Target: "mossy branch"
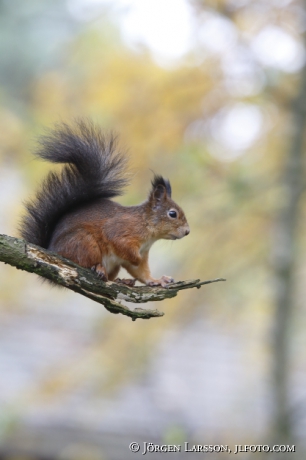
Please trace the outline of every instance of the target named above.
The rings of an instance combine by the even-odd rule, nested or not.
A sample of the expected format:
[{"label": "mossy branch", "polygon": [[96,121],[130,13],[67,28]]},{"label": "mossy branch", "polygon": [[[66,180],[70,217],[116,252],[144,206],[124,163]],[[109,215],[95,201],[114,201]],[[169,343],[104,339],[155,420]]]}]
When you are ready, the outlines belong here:
[{"label": "mossy branch", "polygon": [[43,277],[61,286],[63,286],[87,297],[103,305],[110,312],[116,314],[120,313],[130,317],[134,320],[138,318],[147,319],[164,315],[164,313],[157,310],[138,308],[132,310],[119,302],[122,300],[135,303],[142,303],[150,301],[160,301],[169,298],[175,297],[180,290],[192,288],[200,288],[202,285],[225,280],[221,278],[206,281],[194,280],[182,281],[170,284],[167,288],[157,287],[137,286],[131,287],[113,282],[102,282],[91,270],[83,268],[69,260],[38,246],[30,244],[23,240],[4,235],[0,235],[0,261],[12,265],[19,269],[34,273]]}]

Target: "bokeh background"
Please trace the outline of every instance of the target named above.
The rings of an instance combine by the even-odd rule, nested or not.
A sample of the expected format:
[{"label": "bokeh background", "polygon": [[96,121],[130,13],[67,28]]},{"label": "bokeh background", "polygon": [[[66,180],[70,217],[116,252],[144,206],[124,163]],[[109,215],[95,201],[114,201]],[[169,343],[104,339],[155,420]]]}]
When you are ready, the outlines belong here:
[{"label": "bokeh background", "polygon": [[[128,451],[131,441],[167,444],[228,444],[233,450],[236,444],[296,445],[296,453],[278,454],[274,457],[305,459],[306,406],[305,201],[306,38],[306,0],[26,0],[0,0],[0,232],[18,237],[18,223],[23,212],[22,201],[30,198],[51,166],[33,158],[36,137],[59,120],[69,122],[78,117],[89,117],[106,129],[120,133],[120,145],[128,150],[133,178],[125,196],[118,201],[127,205],[142,202],[149,192],[152,170],[171,179],[174,198],[185,211],[192,231],[189,237],[177,242],[157,242],[150,252],[153,275],[170,274],[176,279],[225,277],[228,281],[185,292],[156,306],[166,312],[163,318],[132,322],[128,318],[108,313],[103,307],[75,294],[48,287],[36,277],[1,263],[0,267],[0,460],[117,460],[141,457]],[[239,453],[238,458],[274,458],[273,454]],[[181,453],[178,458],[193,458],[205,454]],[[226,458],[226,453],[214,453],[207,458]],[[169,454],[151,453],[150,458],[162,458]]]}]

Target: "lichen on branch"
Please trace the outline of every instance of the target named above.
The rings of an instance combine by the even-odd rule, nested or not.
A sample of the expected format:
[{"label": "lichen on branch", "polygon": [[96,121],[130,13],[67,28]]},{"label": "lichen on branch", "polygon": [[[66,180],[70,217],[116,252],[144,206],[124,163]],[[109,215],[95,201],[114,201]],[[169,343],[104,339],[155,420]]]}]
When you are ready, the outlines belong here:
[{"label": "lichen on branch", "polygon": [[206,281],[194,280],[182,281],[170,284],[165,288],[160,287],[136,286],[131,287],[126,285],[114,282],[103,282],[91,270],[81,267],[73,262],[47,250],[29,243],[21,239],[15,238],[5,235],[0,235],[0,261],[12,265],[19,269],[34,273],[55,283],[87,297],[101,304],[110,312],[116,314],[120,313],[129,317],[135,320],[139,318],[145,319],[162,316],[165,314],[156,309],[155,310],[140,308],[131,309],[120,302],[123,301],[134,303],[142,303],[152,301],[160,301],[170,298],[175,297],[180,290],[195,288],[199,288],[203,285],[225,280],[221,278]]}]

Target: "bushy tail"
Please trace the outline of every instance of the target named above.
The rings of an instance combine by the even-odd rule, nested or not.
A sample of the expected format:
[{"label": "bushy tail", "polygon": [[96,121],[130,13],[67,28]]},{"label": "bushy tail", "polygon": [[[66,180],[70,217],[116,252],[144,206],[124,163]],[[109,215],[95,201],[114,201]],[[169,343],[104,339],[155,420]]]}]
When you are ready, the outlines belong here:
[{"label": "bushy tail", "polygon": [[50,134],[43,137],[39,140],[40,147],[36,153],[40,157],[55,163],[65,163],[61,173],[50,172],[42,184],[34,199],[25,204],[27,213],[21,224],[21,234],[24,239],[34,244],[47,248],[54,228],[59,219],[66,213],[81,204],[92,201],[98,198],[108,198],[120,195],[123,188],[128,182],[126,174],[126,157],[116,150],[116,140],[114,136],[105,137],[98,127],[87,121],[77,121],[73,127],[63,124],[58,125]]}]

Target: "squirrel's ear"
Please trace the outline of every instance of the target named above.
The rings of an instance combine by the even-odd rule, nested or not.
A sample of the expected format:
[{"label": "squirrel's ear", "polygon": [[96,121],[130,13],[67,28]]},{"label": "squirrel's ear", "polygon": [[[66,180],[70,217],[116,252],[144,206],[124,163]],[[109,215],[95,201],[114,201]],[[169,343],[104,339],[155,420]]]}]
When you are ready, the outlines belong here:
[{"label": "squirrel's ear", "polygon": [[150,196],[151,200],[157,203],[159,203],[165,200],[167,195],[166,188],[162,185],[160,184],[153,188],[152,189]]},{"label": "squirrel's ear", "polygon": [[158,175],[154,175],[154,177],[152,181],[152,190],[150,196],[153,197],[154,195],[154,198],[159,200],[166,197],[167,195],[170,199],[171,197],[171,186],[169,181],[164,179],[163,177]]}]

